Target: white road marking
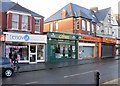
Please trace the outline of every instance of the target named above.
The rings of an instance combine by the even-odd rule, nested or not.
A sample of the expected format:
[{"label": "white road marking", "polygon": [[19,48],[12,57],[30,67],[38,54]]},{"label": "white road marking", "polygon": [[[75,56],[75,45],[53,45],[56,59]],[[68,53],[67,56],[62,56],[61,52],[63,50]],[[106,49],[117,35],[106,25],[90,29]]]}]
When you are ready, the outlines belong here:
[{"label": "white road marking", "polygon": [[35,84],[39,82],[30,82],[28,83],[24,83],[27,84]]},{"label": "white road marking", "polygon": [[75,74],[66,76],[63,77],[65,78],[74,77],[75,76],[87,74],[93,72],[98,72],[98,70],[94,70],[92,71],[91,71],[80,73]]}]

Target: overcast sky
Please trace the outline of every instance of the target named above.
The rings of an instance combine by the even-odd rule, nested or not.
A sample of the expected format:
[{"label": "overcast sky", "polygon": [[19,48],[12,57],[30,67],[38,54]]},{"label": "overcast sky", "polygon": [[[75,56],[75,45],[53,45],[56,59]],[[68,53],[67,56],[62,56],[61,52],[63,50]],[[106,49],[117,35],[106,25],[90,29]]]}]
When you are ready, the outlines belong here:
[{"label": "overcast sky", "polygon": [[113,13],[115,13],[113,14],[118,13],[118,3],[120,0],[10,0],[16,2],[17,2],[23,6],[35,12],[44,16],[46,20],[46,18],[47,18],[56,12],[69,3],[73,3],[89,9],[91,7],[96,7],[97,5],[98,9],[102,9],[110,7],[112,7]]}]

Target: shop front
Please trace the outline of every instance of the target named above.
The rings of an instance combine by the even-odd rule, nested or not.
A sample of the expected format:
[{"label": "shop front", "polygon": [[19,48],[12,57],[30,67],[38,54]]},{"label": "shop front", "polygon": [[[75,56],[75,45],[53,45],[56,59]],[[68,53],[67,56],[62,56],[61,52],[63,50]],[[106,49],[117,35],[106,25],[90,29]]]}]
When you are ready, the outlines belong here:
[{"label": "shop front", "polygon": [[116,44],[117,40],[116,39],[108,38],[102,38],[101,43],[101,58],[112,57],[116,56]]},{"label": "shop front", "polygon": [[77,53],[78,46],[77,41],[78,39],[76,35],[70,34],[61,33],[55,32],[49,32],[47,33],[48,39],[48,60],[49,62],[64,61],[77,59],[78,55],[77,57],[78,54]]},{"label": "shop front", "polygon": [[79,37],[78,50],[78,58],[79,60],[86,59],[92,59],[97,57],[100,58],[99,51],[100,53],[100,49],[99,44],[101,41],[101,39],[97,37],[94,37],[81,35]]},{"label": "shop front", "polygon": [[5,36],[1,34],[0,37],[0,57],[4,57],[4,51],[2,50],[4,47]]},{"label": "shop front", "polygon": [[120,56],[120,39],[117,39],[116,50],[116,55]]},{"label": "shop front", "polygon": [[17,53],[18,57],[19,55],[19,63],[32,63],[45,62],[46,58],[45,53],[46,55],[45,51],[46,53],[47,36],[45,35],[40,35],[24,34],[16,33],[4,32],[5,38],[5,55],[8,59],[11,52],[12,54],[16,49]]}]

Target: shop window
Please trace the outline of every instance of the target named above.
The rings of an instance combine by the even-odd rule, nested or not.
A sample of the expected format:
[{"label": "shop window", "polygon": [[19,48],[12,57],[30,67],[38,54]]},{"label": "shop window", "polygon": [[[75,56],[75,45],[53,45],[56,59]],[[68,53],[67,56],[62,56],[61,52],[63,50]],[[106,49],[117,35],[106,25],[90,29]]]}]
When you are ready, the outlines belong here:
[{"label": "shop window", "polygon": [[15,14],[12,14],[12,29],[17,30],[18,30],[18,27],[19,15]]},{"label": "shop window", "polygon": [[79,52],[80,52],[79,55],[80,57],[78,58],[82,58],[81,59],[85,57],[94,57],[94,47],[90,46],[92,47],[85,46],[81,46],[78,48],[80,49]]},{"label": "shop window", "polygon": [[37,45],[37,60],[44,60],[44,45]]},{"label": "shop window", "polygon": [[40,19],[35,19],[35,32],[41,33],[40,32]]},{"label": "shop window", "polygon": [[85,20],[82,20],[82,30],[85,30],[86,29]]},{"label": "shop window", "polygon": [[28,16],[22,15],[22,30],[25,30],[25,32],[28,28]]},{"label": "shop window", "polygon": [[69,45],[56,45],[55,52],[56,56],[55,54],[56,58],[60,59],[58,58],[75,58],[75,46]]},{"label": "shop window", "polygon": [[10,58],[9,57],[10,53],[14,53],[16,49],[17,51],[17,55],[21,56],[20,57],[20,61],[22,61],[26,60],[24,61],[28,60],[28,47],[26,46],[12,46],[6,45],[6,57]]}]

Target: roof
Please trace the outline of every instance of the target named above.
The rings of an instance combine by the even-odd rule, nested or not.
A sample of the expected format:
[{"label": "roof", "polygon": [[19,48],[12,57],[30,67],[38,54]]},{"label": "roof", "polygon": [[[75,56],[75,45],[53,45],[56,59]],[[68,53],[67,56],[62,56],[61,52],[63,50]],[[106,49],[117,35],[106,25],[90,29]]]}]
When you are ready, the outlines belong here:
[{"label": "roof", "polygon": [[8,12],[7,11],[16,3],[9,1],[11,0],[0,0],[0,11]]},{"label": "roof", "polygon": [[95,16],[94,12],[88,9],[72,3],[67,4],[65,7],[64,7],[51,16],[44,21],[47,22],[63,19],[62,18],[62,16],[61,16],[63,9],[67,11],[67,15],[66,18],[71,17],[81,17],[89,19],[93,21],[94,22],[98,22],[96,17],[93,17],[93,14]]},{"label": "roof", "polygon": [[1,0],[0,3],[1,7],[0,5],[0,11],[2,11],[6,12],[10,10],[15,11],[19,11],[24,13],[28,13],[32,15],[32,16],[39,17],[43,17],[43,16],[32,11],[28,9],[23,7],[17,3],[15,3],[9,0]]},{"label": "roof", "polygon": [[99,11],[95,13],[98,19],[98,21],[103,21],[107,15],[111,8],[111,7],[108,8],[100,10],[97,10]]}]

